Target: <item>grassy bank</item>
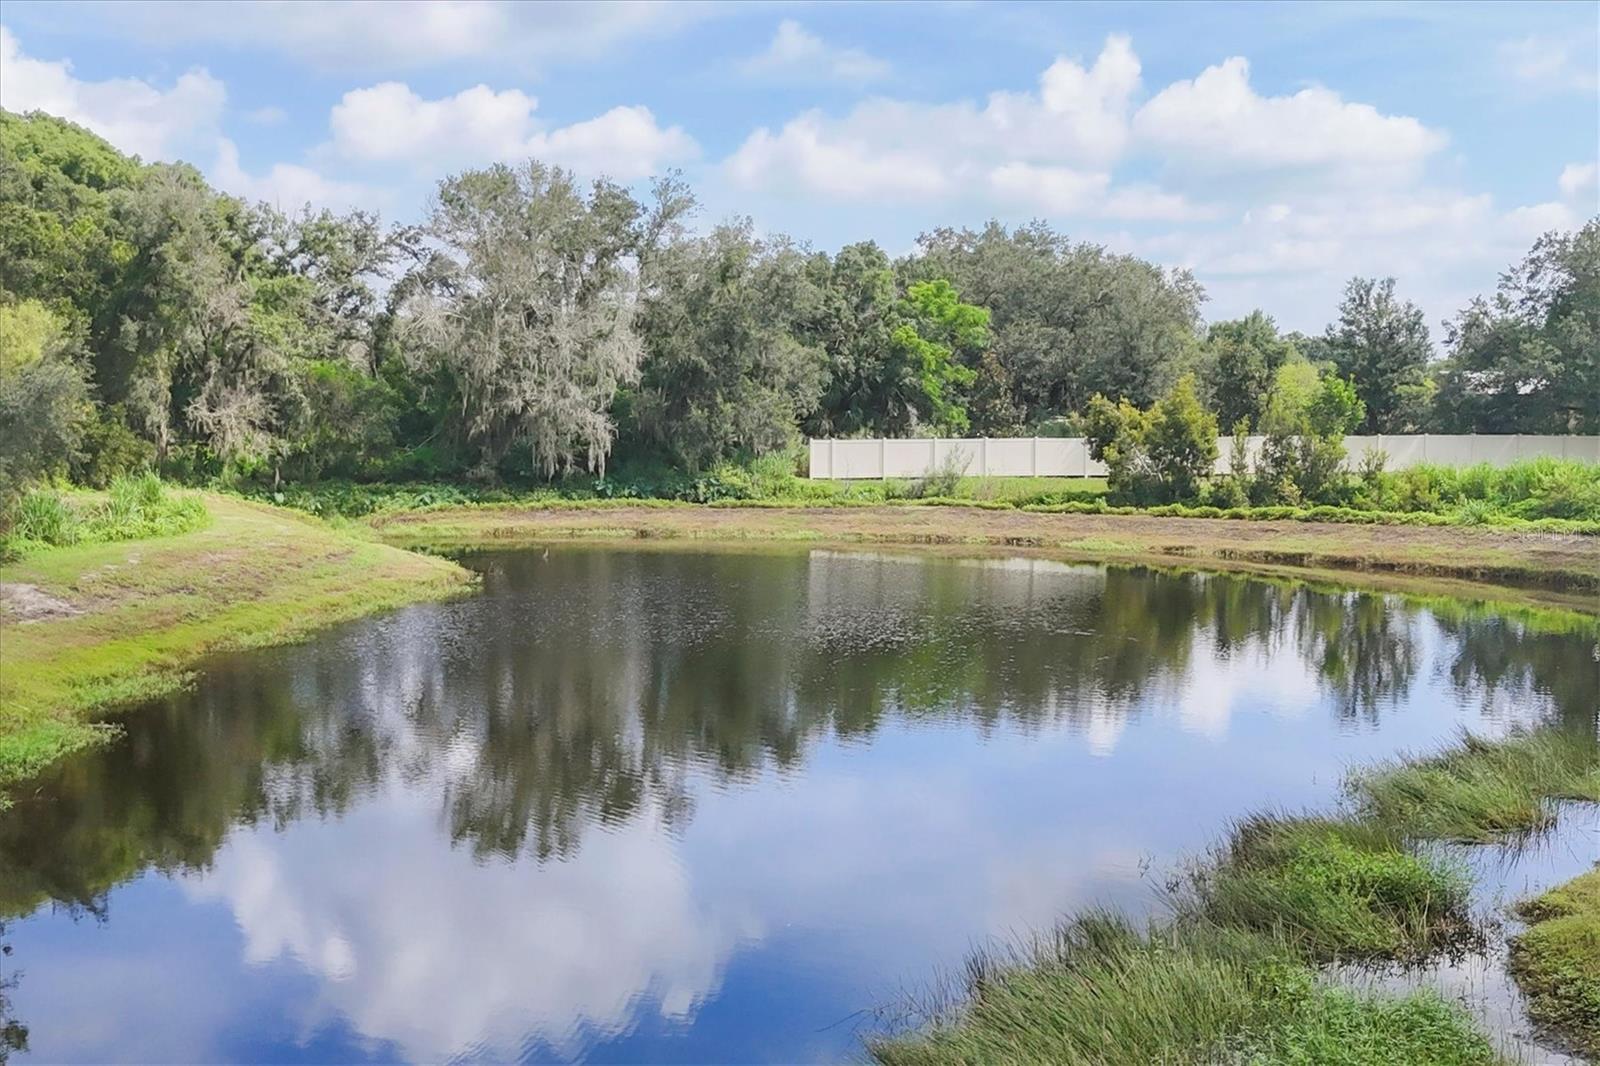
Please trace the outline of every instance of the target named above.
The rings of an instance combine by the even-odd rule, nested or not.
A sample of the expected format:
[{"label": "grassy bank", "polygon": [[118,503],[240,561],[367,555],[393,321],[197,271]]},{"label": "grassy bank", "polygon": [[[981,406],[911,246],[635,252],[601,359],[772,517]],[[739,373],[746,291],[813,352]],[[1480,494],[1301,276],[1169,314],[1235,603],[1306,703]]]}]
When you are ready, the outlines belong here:
[{"label": "grassy bank", "polygon": [[1575,1050],[1591,1058],[1600,1058],[1600,868],[1520,905],[1517,913],[1532,924],[1528,930],[1511,940],[1511,970],[1530,1000],[1530,1012],[1535,1020]]},{"label": "grassy bank", "polygon": [[1600,586],[1600,543],[1576,534],[1520,533],[1488,528],[1361,525],[1288,521],[1240,521],[1134,515],[1035,513],[1008,508],[903,506],[856,507],[706,506],[667,502],[547,501],[533,507],[514,504],[445,505],[374,513],[366,520],[386,542],[405,547],[441,550],[522,545],[563,538],[614,538],[796,541],[821,543],[947,545],[1035,550],[1070,559],[1249,570],[1364,574],[1428,579],[1413,591],[1471,595],[1471,591],[1440,584],[1439,579],[1545,590],[1544,600],[1593,611]]},{"label": "grassy bank", "polygon": [[[1049,1062],[1292,1063],[1375,1066],[1397,1062],[1455,1064],[1500,1062],[1500,1053],[1459,1006],[1426,989],[1401,998],[1355,993],[1319,977],[1318,965],[1343,960],[1413,960],[1479,946],[1485,933],[1471,919],[1467,873],[1421,843],[1445,839],[1500,839],[1550,826],[1547,819],[1505,815],[1502,796],[1531,797],[1536,805],[1580,793],[1600,768],[1600,744],[1592,734],[1548,730],[1491,743],[1471,736],[1437,754],[1353,775],[1349,786],[1357,801],[1331,816],[1255,816],[1237,825],[1222,845],[1170,884],[1169,917],[1142,930],[1113,915],[1094,913],[1068,920],[1047,935],[1017,949],[973,957],[959,998],[922,1009],[918,1029],[870,1042],[871,1056],[883,1063]],[[1535,1018],[1590,1054],[1596,1049],[1599,872],[1532,901],[1524,911],[1536,923],[1512,945],[1513,970],[1528,990]],[[1436,805],[1452,812],[1442,820],[1432,815]]]},{"label": "grassy bank", "polygon": [[1314,500],[1281,500],[1274,492],[1244,494],[1233,476],[1213,478],[1192,498],[1159,506],[1127,507],[1103,478],[964,476],[948,469],[913,479],[813,480],[799,475],[806,457],[802,452],[772,454],[743,463],[725,462],[703,472],[634,464],[602,477],[571,476],[556,482],[488,486],[469,483],[372,483],[330,482],[287,486],[267,494],[271,501],[317,514],[356,518],[428,507],[491,504],[531,507],[627,501],[640,504],[689,503],[728,506],[840,507],[863,506],[962,506],[1047,512],[1399,525],[1484,526],[1513,530],[1600,535],[1600,465],[1567,460],[1533,459],[1498,468],[1483,464],[1466,467],[1417,466],[1391,472],[1374,469],[1345,475]]},{"label": "grassy bank", "polygon": [[6,592],[3,675],[0,679],[0,791],[104,733],[86,720],[92,712],[171,689],[202,656],[213,651],[289,642],[318,627],[409,602],[446,595],[468,583],[470,575],[453,563],[394,549],[290,511],[215,495],[203,498],[209,521],[180,535],[40,549],[0,569]]}]

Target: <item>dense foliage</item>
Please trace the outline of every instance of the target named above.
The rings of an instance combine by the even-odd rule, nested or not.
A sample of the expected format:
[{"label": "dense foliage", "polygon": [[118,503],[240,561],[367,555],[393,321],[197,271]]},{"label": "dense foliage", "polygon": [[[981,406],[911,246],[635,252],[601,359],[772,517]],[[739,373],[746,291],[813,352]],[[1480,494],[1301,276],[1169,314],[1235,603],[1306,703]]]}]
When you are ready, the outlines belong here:
[{"label": "dense foliage", "polygon": [[[388,227],[368,213],[282,212],[215,193],[191,167],[129,159],[86,130],[46,115],[0,113],[0,507],[12,509],[28,484],[63,476],[95,487],[152,467],[176,479],[274,489],[325,480],[535,482],[654,468],[677,480],[790,449],[804,435],[1006,434],[1079,430],[1093,412],[1121,411],[1128,499],[1194,500],[1204,487],[1258,503],[1348,503],[1349,485],[1326,470],[1336,436],[1349,431],[1593,432],[1600,428],[1600,222],[1542,238],[1491,297],[1474,301],[1446,331],[1447,358],[1437,360],[1421,314],[1388,280],[1352,279],[1336,322],[1321,336],[1284,335],[1264,312],[1201,329],[1202,290],[1192,276],[1062,236],[1044,224],[935,230],[898,261],[869,241],[825,255],[740,219],[694,231],[695,198],[676,177],[656,182],[648,195],[533,162],[464,172],[441,180],[422,225]],[[1280,442],[1257,485],[1204,486],[1216,428],[1253,427]]]}]

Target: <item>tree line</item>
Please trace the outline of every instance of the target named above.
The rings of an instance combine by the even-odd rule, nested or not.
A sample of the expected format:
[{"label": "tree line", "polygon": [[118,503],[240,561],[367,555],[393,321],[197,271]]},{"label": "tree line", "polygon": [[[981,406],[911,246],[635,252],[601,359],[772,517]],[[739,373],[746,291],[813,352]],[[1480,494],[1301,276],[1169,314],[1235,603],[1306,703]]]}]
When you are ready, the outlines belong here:
[{"label": "tree line", "polygon": [[284,211],[217,193],[192,167],[131,159],[84,129],[47,115],[0,113],[0,485],[8,496],[33,479],[63,475],[91,485],[150,466],[182,479],[299,480],[545,479],[632,462],[693,470],[788,448],[804,436],[1083,433],[1106,403],[1146,410],[1188,379],[1194,400],[1225,428],[1269,423],[1278,382],[1313,391],[1322,377],[1345,383],[1355,432],[1600,432],[1600,221],[1540,238],[1525,258],[1448,323],[1438,352],[1421,311],[1387,279],[1351,279],[1334,322],[1319,336],[1281,332],[1266,312],[1204,325],[1204,292],[1192,275],[1067,238],[1046,224],[934,230],[898,260],[869,240],[826,254],[737,218],[698,232],[694,194],[676,175],[655,181],[647,195],[535,162],[475,169],[440,181],[420,225],[384,225],[372,212]]}]

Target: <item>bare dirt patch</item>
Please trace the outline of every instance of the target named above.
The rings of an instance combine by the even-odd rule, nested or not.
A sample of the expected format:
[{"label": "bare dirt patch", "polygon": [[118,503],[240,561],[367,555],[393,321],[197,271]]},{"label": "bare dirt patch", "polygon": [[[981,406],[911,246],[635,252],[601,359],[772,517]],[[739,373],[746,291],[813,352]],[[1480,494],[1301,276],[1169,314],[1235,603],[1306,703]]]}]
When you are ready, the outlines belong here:
[{"label": "bare dirt patch", "polygon": [[0,583],[0,613],[8,621],[24,624],[80,615],[82,610],[67,601],[52,595],[33,585],[24,583]]}]

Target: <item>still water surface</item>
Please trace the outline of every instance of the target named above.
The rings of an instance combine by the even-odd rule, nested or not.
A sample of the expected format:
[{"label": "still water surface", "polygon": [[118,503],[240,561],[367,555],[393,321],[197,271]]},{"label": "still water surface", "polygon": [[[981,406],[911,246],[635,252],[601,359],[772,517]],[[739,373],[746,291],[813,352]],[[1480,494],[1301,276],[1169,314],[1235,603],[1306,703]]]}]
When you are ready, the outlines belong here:
[{"label": "still water surface", "polygon": [[10,1015],[28,1031],[20,1061],[574,1059],[605,1061],[833,1060],[856,1057],[873,1008],[894,1005],[985,940],[1016,935],[1090,902],[1150,912],[1160,872],[1251,809],[1330,803],[1347,765],[1438,743],[1464,725],[1494,733],[1514,722],[1592,716],[1599,696],[1592,633],[1543,633],[1494,616],[1220,576],[1158,574],[1025,559],[968,560],[799,551],[731,553],[574,547],[478,557],[482,594],[339,628],[306,645],[215,659],[193,690],[126,716],[123,742],[73,760],[0,820],[0,903]]}]

